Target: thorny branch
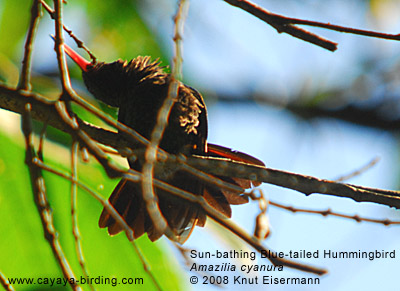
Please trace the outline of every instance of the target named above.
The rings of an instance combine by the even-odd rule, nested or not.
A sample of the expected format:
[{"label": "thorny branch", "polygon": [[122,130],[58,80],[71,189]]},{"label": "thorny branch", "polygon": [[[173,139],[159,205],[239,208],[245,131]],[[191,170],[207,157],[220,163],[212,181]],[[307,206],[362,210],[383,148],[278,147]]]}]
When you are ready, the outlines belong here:
[{"label": "thorny branch", "polygon": [[26,103],[25,111],[22,115],[22,130],[25,136],[26,150],[26,154],[25,161],[28,167],[31,179],[32,190],[34,195],[34,200],[40,215],[45,237],[49,243],[55,257],[63,273],[64,277],[68,279],[68,282],[74,290],[82,290],[79,285],[77,285],[75,281],[70,279],[75,279],[76,278],[70,266],[59,241],[57,232],[54,226],[52,212],[48,203],[44,179],[40,168],[34,164],[34,160],[38,158],[33,147],[32,134],[32,121],[30,113],[31,108],[29,103]]},{"label": "thorny branch", "polygon": [[270,201],[268,203],[273,206],[289,211],[293,213],[301,213],[318,214],[324,216],[334,216],[348,219],[353,220],[360,223],[361,222],[368,222],[386,225],[386,226],[391,225],[399,225],[400,221],[394,221],[387,219],[373,219],[369,218],[361,217],[358,215],[349,215],[335,212],[328,208],[329,209],[323,210],[316,210],[296,208],[296,207],[284,205],[276,202]]},{"label": "thorny branch", "polygon": [[[70,281],[71,278],[76,278],[65,255],[58,239],[58,235],[53,223],[53,219],[52,212],[48,203],[44,179],[40,168],[34,165],[33,161],[38,157],[33,145],[31,106],[29,100],[25,100],[24,107],[21,108],[22,112],[21,126],[25,139],[26,151],[25,162],[28,167],[31,180],[32,191],[34,195],[34,200],[41,219],[44,235],[52,250],[55,258],[65,278],[67,278],[73,290],[81,290],[81,288],[74,280]],[[40,15],[39,2],[34,0],[31,9],[31,19],[26,41],[21,73],[18,88],[20,90],[30,90],[31,85],[30,80],[33,43],[37,29]]]},{"label": "thorny branch", "polygon": [[278,33],[286,33],[292,36],[334,52],[337,48],[337,44],[296,26],[297,25],[304,25],[323,28],[340,32],[349,33],[358,35],[393,40],[400,40],[400,34],[390,34],[346,27],[332,24],[287,17],[273,13],[247,0],[223,0],[226,2],[247,12],[269,24],[276,29]]},{"label": "thorny branch", "polygon": [[372,202],[398,208],[400,208],[400,191],[378,189],[331,181],[284,171],[246,164],[225,159],[218,159],[198,156],[194,158],[187,158],[186,163],[191,166],[200,170],[217,175],[222,174],[238,178],[245,178],[256,181],[270,184],[298,191],[306,195],[317,193],[342,197],[350,198],[358,202]]},{"label": "thorny branch", "polygon": [[[77,192],[78,170],[78,158],[79,142],[73,141],[71,149],[71,210],[72,228],[73,238],[74,236],[76,254],[83,274],[88,278],[89,274],[84,256],[81,241],[81,237],[78,224],[77,201]],[[91,290],[94,291],[96,290],[90,281],[88,284]]]},{"label": "thorny branch", "polygon": [[55,26],[55,49],[57,56],[57,61],[59,68],[62,87],[62,93],[61,98],[63,99],[70,96],[72,91],[68,69],[66,62],[65,54],[64,50],[62,46],[64,41],[63,35],[62,14],[62,0],[54,0],[55,14],[54,12]]},{"label": "thorny branch", "polygon": [[278,33],[284,32],[294,37],[298,38],[316,45],[331,51],[335,51],[337,48],[337,43],[330,41],[310,32],[303,29],[295,26],[289,23],[281,23],[276,20],[276,14],[273,14],[267,10],[253,3],[248,1],[238,0],[223,0],[231,5],[242,9],[260,19],[264,21],[276,29]]},{"label": "thorny branch", "polygon": [[[93,63],[96,62],[96,58],[90,50],[85,46],[83,42],[76,37],[70,29],[63,24],[62,25],[63,29],[67,32],[70,37],[74,39],[74,40],[78,46],[80,48],[84,49],[89,55]],[[45,1],[41,0],[39,0],[42,5],[49,14],[53,20],[54,18],[55,20],[55,12]]]},{"label": "thorny branch", "polygon": [[[279,170],[248,165],[223,159],[199,157],[181,158],[168,154],[168,158],[158,162],[159,166],[161,167],[168,162],[170,167],[175,167],[188,170],[188,166],[206,173],[216,175],[227,175],[239,178],[250,178],[257,181],[271,184],[286,188],[292,189],[308,195],[313,193],[317,193],[350,198],[356,201],[364,201],[372,202],[393,207],[400,208],[400,191],[396,191],[377,189],[330,181]],[[52,102],[39,95],[26,92],[17,92],[11,88],[0,85],[0,107],[18,113],[22,113],[21,109],[27,101],[26,97],[29,96],[29,100],[32,106],[32,117],[37,120],[42,121],[48,120],[50,125],[65,132],[70,132],[70,128],[60,117],[55,109],[55,102]],[[89,124],[80,120],[76,117],[82,135],[89,137],[100,143],[119,149],[127,147],[130,141],[123,138],[115,132],[109,131]],[[97,151],[101,154],[103,162],[107,163],[107,157],[99,147]],[[119,169],[112,176],[120,176]],[[93,140],[92,144],[98,147]]]},{"label": "thorny branch", "polygon": [[25,47],[24,56],[22,63],[22,67],[18,87],[19,90],[30,90],[31,85],[30,82],[30,77],[31,77],[30,73],[32,57],[33,47],[33,43],[37,30],[39,22],[40,12],[40,5],[39,0],[34,0],[32,4],[31,11],[31,19],[30,26],[28,30],[27,38],[25,43]]}]

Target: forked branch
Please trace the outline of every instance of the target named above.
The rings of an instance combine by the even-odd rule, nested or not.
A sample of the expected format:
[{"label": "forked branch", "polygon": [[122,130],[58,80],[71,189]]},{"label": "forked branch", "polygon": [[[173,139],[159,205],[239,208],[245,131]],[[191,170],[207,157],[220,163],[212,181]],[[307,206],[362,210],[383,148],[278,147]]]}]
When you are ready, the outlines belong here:
[{"label": "forked branch", "polygon": [[400,41],[400,34],[390,34],[367,30],[353,28],[326,23],[295,18],[292,18],[273,13],[247,0],[223,0],[226,2],[247,12],[269,24],[273,27],[280,33],[286,33],[292,36],[334,52],[337,48],[337,43],[333,42],[313,33],[297,27],[296,25],[303,25],[317,27],[340,32],[348,33],[365,36]]}]

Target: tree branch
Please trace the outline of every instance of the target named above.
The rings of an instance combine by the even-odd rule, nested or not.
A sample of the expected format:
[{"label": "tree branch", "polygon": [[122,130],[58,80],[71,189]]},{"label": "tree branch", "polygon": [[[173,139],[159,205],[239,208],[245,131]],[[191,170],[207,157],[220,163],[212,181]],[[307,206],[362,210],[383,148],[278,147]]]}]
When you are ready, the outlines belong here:
[{"label": "tree branch", "polygon": [[205,172],[216,175],[224,175],[239,178],[245,178],[255,181],[262,182],[298,191],[308,196],[308,195],[316,193],[341,197],[350,198],[358,202],[372,202],[397,208],[400,209],[400,191],[387,190],[371,188],[349,184],[339,183],[332,181],[294,173],[236,162],[225,159],[212,159],[208,157],[197,157],[193,158],[187,158],[186,162],[188,165]]},{"label": "tree branch", "polygon": [[[38,94],[25,91],[18,91],[13,88],[0,84],[0,108],[2,108],[22,115],[26,103],[30,103],[32,107],[32,118],[41,122],[46,122],[51,126],[64,132],[69,132],[69,128],[59,116],[55,110],[55,101],[50,100]],[[134,144],[134,141],[121,138],[116,132],[109,131],[90,124],[77,118],[80,128],[86,132],[89,135],[99,142],[116,148],[121,147],[119,148],[127,147],[130,143]]]},{"label": "tree branch", "polygon": [[54,14],[55,24],[55,49],[57,56],[57,60],[59,68],[62,87],[62,93],[61,97],[64,98],[72,95],[72,91],[69,74],[68,72],[68,68],[66,63],[65,52],[63,48],[64,39],[63,34],[62,11],[62,0],[54,0],[54,4],[55,10]]},{"label": "tree branch", "polygon": [[324,216],[334,216],[347,219],[353,220],[359,223],[362,222],[368,222],[373,223],[382,224],[386,226],[393,225],[400,225],[400,221],[393,221],[389,219],[376,219],[361,217],[358,215],[349,215],[341,213],[338,213],[333,211],[329,208],[325,210],[320,210],[304,209],[298,208],[291,206],[285,205],[271,201],[268,201],[268,205],[269,204],[278,208],[283,209],[289,211],[293,213],[301,213],[318,214]]},{"label": "tree branch", "polygon": [[390,34],[366,30],[352,28],[320,22],[287,17],[285,16],[273,13],[247,0],[223,0],[226,2],[247,12],[269,24],[273,27],[280,33],[284,32],[294,37],[301,39],[331,51],[335,51],[337,48],[337,43],[330,41],[310,32],[297,27],[296,25],[304,25],[322,28],[340,32],[348,33],[365,36],[400,41],[400,34]]},{"label": "tree branch", "polygon": [[[243,178],[275,185],[298,191],[307,195],[315,193],[350,198],[359,202],[372,202],[397,208],[400,208],[400,192],[387,190],[377,189],[341,183],[283,171],[244,164],[223,159],[200,157],[190,157],[183,160],[172,155],[168,155],[164,162],[158,162],[159,166],[165,166],[174,167],[178,169],[189,170],[185,167],[189,166],[209,174]],[[65,132],[70,132],[71,128],[60,118],[55,109],[55,102],[49,101],[43,97],[32,93],[22,92],[0,85],[0,108],[10,110],[21,114],[27,101],[32,104],[32,117],[43,122],[48,121],[48,124]],[[96,127],[78,119],[79,127],[82,135],[86,135],[100,143],[119,149],[126,147],[133,146],[130,142],[116,133]],[[117,171],[114,175],[121,176],[121,173]],[[108,157],[104,157],[105,163]]]},{"label": "tree branch", "polygon": [[[87,52],[91,59],[93,63],[95,63],[97,59],[91,51],[85,46],[83,42],[76,37],[70,29],[63,24],[62,25],[63,29],[67,32],[70,37],[75,41],[78,47],[83,49]],[[55,12],[45,1],[41,0],[39,0],[42,5],[44,8],[48,13],[52,19],[55,19]]]},{"label": "tree branch", "polygon": [[34,41],[38,26],[40,17],[40,5],[39,0],[35,0],[32,2],[31,13],[31,19],[26,40],[25,45],[24,57],[22,62],[22,66],[19,83],[18,85],[18,89],[23,90],[30,90],[31,85],[30,82],[31,65],[33,46],[33,41]]},{"label": "tree branch", "polygon": [[34,200],[41,219],[44,235],[50,246],[54,256],[65,278],[67,279],[73,290],[82,290],[80,286],[73,280],[69,280],[76,278],[64,253],[58,238],[58,233],[54,226],[52,212],[49,204],[47,198],[45,183],[42,173],[41,168],[34,164],[34,160],[38,158],[33,146],[32,133],[31,107],[29,103],[27,103],[22,118],[21,126],[25,137],[26,151],[25,162],[28,167],[31,180],[32,191],[34,195]]},{"label": "tree branch", "polygon": [[311,43],[326,49],[333,52],[337,49],[337,43],[335,43],[310,32],[290,24],[290,22],[286,22],[281,21],[284,17],[277,14],[274,14],[263,8],[249,1],[239,0],[223,0],[233,6],[237,7],[245,11],[262,20],[270,25],[276,29],[279,34],[283,32],[295,37]]},{"label": "tree branch", "polygon": [[[73,141],[71,148],[71,212],[72,232],[74,239],[76,255],[83,274],[85,277],[89,278],[89,273],[86,262],[84,256],[82,245],[82,237],[81,237],[78,223],[77,192],[78,194],[77,181],[79,180],[78,175],[78,156],[79,144],[77,141]],[[89,287],[92,291],[96,290],[91,282],[88,282]]]}]

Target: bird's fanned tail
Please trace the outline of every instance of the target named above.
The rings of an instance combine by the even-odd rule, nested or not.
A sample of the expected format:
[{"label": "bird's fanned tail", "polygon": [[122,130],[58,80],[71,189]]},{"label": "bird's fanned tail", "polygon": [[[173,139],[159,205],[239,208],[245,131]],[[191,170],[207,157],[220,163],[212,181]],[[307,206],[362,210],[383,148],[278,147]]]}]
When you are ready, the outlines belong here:
[{"label": "bird's fanned tail", "polygon": [[[133,231],[135,240],[146,232],[150,240],[154,241],[158,239],[163,235],[153,224],[150,218],[145,205],[142,194],[141,184],[124,179],[122,179],[114,190],[109,199],[109,201],[130,227]],[[164,190],[155,188],[158,201],[158,206],[161,213],[174,233],[177,241],[182,244],[187,240],[196,225],[202,227],[206,224],[206,214],[199,204],[190,202]],[[224,189],[222,189],[212,184],[207,184],[199,179],[185,172],[177,172],[169,183],[195,195],[201,195],[211,207],[222,214],[227,217],[231,217],[231,209],[230,205],[237,205],[247,203],[249,200],[246,194],[240,194]],[[221,146],[210,144],[206,155],[210,156],[227,158],[233,160],[257,165],[264,166],[262,162],[249,155],[231,150]],[[108,227],[108,231],[110,235],[114,235],[123,230],[123,229],[108,212],[105,208],[100,216],[99,225],[102,229]],[[258,184],[245,179],[241,179],[221,176],[217,176],[217,178],[245,189],[250,188],[252,184]]]}]

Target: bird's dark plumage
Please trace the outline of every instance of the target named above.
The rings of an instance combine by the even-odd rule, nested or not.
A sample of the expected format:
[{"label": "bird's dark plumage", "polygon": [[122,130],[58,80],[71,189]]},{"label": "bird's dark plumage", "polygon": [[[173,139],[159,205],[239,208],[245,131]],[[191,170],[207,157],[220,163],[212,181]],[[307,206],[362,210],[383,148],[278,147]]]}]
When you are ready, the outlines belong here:
[{"label": "bird's dark plumage", "polygon": [[[151,62],[149,57],[137,57],[129,62],[120,60],[110,63],[89,64],[69,48],[65,46],[66,51],[78,64],[82,68],[84,82],[90,92],[98,99],[111,106],[119,108],[118,121],[130,127],[149,140],[156,123],[158,112],[168,95],[170,77],[164,70],[157,61]],[[235,152],[220,146],[207,144],[207,116],[206,107],[201,94],[189,86],[179,83],[178,94],[170,112],[167,126],[160,143],[160,147],[169,153],[176,154],[227,157],[232,159],[259,165],[264,165],[261,161],[242,153]],[[153,242],[163,235],[153,225],[143,200],[141,184],[122,179],[110,196],[109,201],[125,220],[132,229],[136,238],[146,233]],[[183,243],[189,236],[195,225],[204,226],[206,219],[206,213],[200,206],[173,195],[162,189],[156,188],[155,193],[158,199],[159,209],[177,238],[178,242]],[[171,175],[164,177],[155,177],[163,180],[171,185],[196,195],[202,195],[212,207],[227,217],[231,216],[230,204],[242,204],[248,202],[248,197],[220,189],[214,185],[208,184],[186,172],[178,171]],[[123,229],[104,208],[99,221],[99,227],[108,227],[108,232],[113,235],[118,233]],[[217,177],[228,182],[247,188],[251,187],[251,181],[226,177]],[[141,172],[143,165],[139,160],[129,161],[131,169]]]}]

